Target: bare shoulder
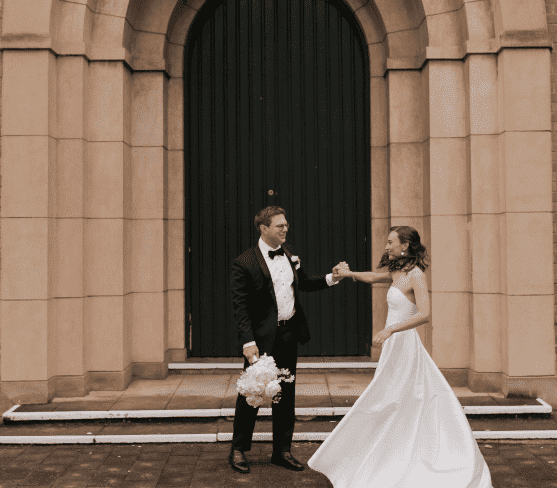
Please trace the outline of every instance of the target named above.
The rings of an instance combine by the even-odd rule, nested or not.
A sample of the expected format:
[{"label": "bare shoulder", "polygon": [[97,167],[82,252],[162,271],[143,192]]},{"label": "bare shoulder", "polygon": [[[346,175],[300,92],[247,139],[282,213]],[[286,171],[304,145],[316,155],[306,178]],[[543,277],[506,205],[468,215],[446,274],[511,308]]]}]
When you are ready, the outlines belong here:
[{"label": "bare shoulder", "polygon": [[416,287],[416,286],[423,287],[427,290],[427,278],[424,272],[416,265],[413,269],[408,272],[408,276],[413,286]]}]

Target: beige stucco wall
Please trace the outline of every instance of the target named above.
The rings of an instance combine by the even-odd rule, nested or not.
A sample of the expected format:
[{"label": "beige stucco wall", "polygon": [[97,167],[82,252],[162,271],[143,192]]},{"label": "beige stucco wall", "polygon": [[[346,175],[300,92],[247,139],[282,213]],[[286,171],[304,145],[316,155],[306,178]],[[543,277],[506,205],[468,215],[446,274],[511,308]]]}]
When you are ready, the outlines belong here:
[{"label": "beige stucco wall", "polygon": [[[188,29],[204,0],[78,0],[5,0],[2,36],[2,199],[0,209],[1,254],[0,377],[3,394],[20,403],[44,402],[56,395],[79,396],[91,389],[123,389],[133,377],[164,378],[168,361],[184,358],[184,215],[183,58]],[[369,44],[371,105],[372,262],[378,263],[390,225],[408,224],[417,228],[433,259],[428,272],[433,320],[417,330],[427,348],[452,385],[468,384],[472,389],[537,394],[555,404],[555,353],[551,175],[550,45],[544,1],[388,0],[348,0]],[[386,285],[373,285],[374,332],[381,329],[386,320]],[[530,259],[534,241],[536,258]]]}]

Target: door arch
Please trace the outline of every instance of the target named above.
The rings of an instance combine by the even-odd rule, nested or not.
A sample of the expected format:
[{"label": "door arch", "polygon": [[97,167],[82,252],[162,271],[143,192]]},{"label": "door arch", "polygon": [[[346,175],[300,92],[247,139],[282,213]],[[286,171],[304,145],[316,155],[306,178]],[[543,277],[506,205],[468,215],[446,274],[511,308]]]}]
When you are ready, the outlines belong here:
[{"label": "door arch", "polygon": [[[366,41],[351,11],[339,0],[215,0],[202,7],[190,30],[185,57],[185,141],[186,237],[190,251],[187,257],[186,312],[190,317],[192,357],[237,356],[237,332],[231,320],[230,265],[237,256],[257,243],[259,237],[252,222],[256,212],[267,205],[282,205],[291,226],[287,240],[303,261],[307,272],[324,275],[339,261],[347,261],[353,269],[371,269],[370,204],[369,72]],[[346,282],[332,290],[300,294],[313,340],[298,349],[301,356],[369,355],[371,336],[371,290]]]}]

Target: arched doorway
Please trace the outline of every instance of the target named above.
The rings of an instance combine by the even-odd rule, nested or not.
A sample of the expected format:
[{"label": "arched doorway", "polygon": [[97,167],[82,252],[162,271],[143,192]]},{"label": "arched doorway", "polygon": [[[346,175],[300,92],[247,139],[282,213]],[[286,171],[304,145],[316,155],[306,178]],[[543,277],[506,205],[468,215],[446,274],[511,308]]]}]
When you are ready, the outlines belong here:
[{"label": "arched doorway", "polygon": [[[337,262],[345,260],[355,269],[370,269],[371,239],[370,234],[369,73],[366,42],[349,8],[336,0],[217,0],[203,6],[190,30],[185,59],[185,127],[186,251],[186,316],[190,316],[191,340],[189,354],[194,357],[236,356],[237,352],[237,331],[231,320],[230,266],[235,257],[256,244],[259,237],[253,224],[254,214],[266,205],[279,205],[285,208],[290,226],[288,239],[309,273],[326,274]],[[371,339],[371,293],[369,288],[345,282],[331,290],[301,295],[313,339],[298,350],[301,356],[368,355]]]}]

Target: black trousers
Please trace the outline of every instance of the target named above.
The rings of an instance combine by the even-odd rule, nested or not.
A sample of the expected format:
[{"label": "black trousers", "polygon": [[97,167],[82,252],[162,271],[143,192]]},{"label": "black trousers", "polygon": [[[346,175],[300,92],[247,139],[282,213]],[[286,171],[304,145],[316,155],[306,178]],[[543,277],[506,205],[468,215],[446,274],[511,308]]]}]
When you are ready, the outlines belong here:
[{"label": "black trousers", "polygon": [[[291,447],[295,421],[295,380],[291,383],[281,381],[281,396],[278,403],[272,403],[273,441],[273,452],[278,453],[286,451],[290,451]],[[296,322],[294,317],[283,325],[277,327],[277,331],[272,351],[259,351],[260,356],[266,353],[274,358],[277,368],[288,368],[291,374],[296,374],[296,370],[298,347],[298,342],[293,330]],[[251,443],[257,415],[259,407],[254,408],[248,404],[244,396],[238,393],[233,428],[233,436],[231,449],[237,449],[245,452],[251,450]],[[245,357],[244,372],[249,366],[249,361]]]}]

